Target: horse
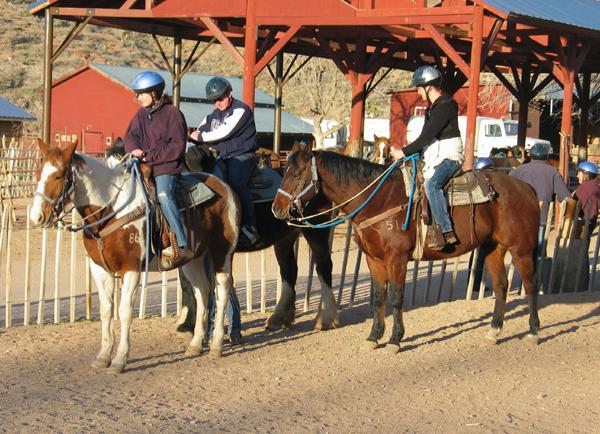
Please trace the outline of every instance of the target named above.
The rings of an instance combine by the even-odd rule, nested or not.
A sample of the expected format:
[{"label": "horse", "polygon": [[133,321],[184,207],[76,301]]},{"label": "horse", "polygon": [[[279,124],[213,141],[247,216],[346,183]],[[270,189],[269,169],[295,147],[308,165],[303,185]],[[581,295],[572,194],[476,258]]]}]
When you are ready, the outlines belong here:
[{"label": "horse", "polygon": [[[339,205],[343,213],[351,217],[354,224],[354,235],[357,243],[366,256],[373,284],[373,324],[365,345],[369,348],[376,348],[384,333],[385,302],[389,285],[393,316],[393,328],[385,350],[395,353],[400,352],[400,343],[405,331],[402,316],[402,309],[407,265],[416,246],[416,222],[410,220],[406,231],[401,227],[410,209],[401,173],[393,172],[370,202],[363,204],[367,192],[371,193],[376,186],[369,186],[375,177],[382,175],[387,168],[367,161],[327,152],[313,152],[306,148],[297,150],[290,155],[279,192],[273,203],[272,211],[278,218],[290,220],[303,216],[305,204],[322,196]],[[489,171],[484,174],[497,193],[497,197],[491,202],[469,206],[457,206],[452,208],[452,216],[459,243],[448,250],[435,251],[424,245],[422,260],[437,260],[455,257],[481,246],[486,258],[486,266],[493,282],[495,301],[491,327],[486,336],[492,342],[497,343],[504,320],[508,284],[504,262],[506,251],[510,252],[523,280],[528,299],[529,311],[529,327],[528,340],[537,344],[539,326],[535,268],[539,214],[538,204],[534,192],[526,183],[499,172]]]},{"label": "horse", "polygon": [[[255,202],[256,226],[260,236],[258,243],[248,247],[236,246],[236,252],[255,252],[273,246],[282,282],[281,296],[273,312],[265,323],[266,329],[275,330],[291,328],[295,318],[296,285],[298,269],[294,246],[298,237],[302,234],[310,247],[322,290],[320,303],[313,325],[314,330],[327,330],[338,326],[338,311],[332,288],[332,272],[333,266],[330,253],[329,242],[330,231],[325,229],[317,230],[293,227],[274,217],[271,211],[272,200]],[[181,278],[184,307],[178,320],[178,331],[183,332],[195,330],[195,298],[190,295],[190,289],[185,278]],[[200,144],[191,148],[196,152],[202,152],[202,158],[186,159],[189,168],[199,172],[208,169],[212,171],[215,165],[215,158],[211,152],[206,152]],[[107,161],[118,161],[124,156],[124,147],[113,147],[108,151]],[[322,199],[309,205],[309,209],[314,210],[327,208],[329,203]]]},{"label": "horse", "polygon": [[382,165],[387,164],[391,162],[391,154],[390,156],[391,147],[389,138],[382,136],[374,135],[374,153],[370,161]]},{"label": "horse", "polygon": [[[101,349],[92,364],[93,368],[108,368],[111,373],[121,373],[125,368],[130,348],[129,341],[134,299],[146,257],[147,240],[145,234],[147,222],[144,218],[144,192],[134,172],[126,170],[122,165],[112,168],[100,160],[75,152],[77,142],[62,149],[37,140],[41,154],[41,164],[37,176],[37,187],[29,218],[35,225],[48,227],[62,219],[61,215],[69,213],[64,209],[69,204],[78,211],[85,224],[83,233],[84,245],[91,260],[91,270],[99,293],[102,330]],[[202,341],[207,326],[205,313],[208,302],[209,283],[202,264],[206,254],[213,265],[217,290],[217,309],[214,337],[209,351],[212,356],[221,357],[224,331],[224,312],[229,293],[232,289],[232,256],[237,241],[240,216],[239,205],[232,190],[215,176],[205,174],[201,179],[215,194],[210,200],[190,209],[190,221],[197,223],[187,231],[193,241],[194,259],[182,266],[183,272],[193,286],[198,308],[196,326],[185,355],[201,355]],[[114,278],[115,273],[123,279],[119,312],[121,325],[119,343],[115,356],[110,360],[115,341],[113,313]]]}]

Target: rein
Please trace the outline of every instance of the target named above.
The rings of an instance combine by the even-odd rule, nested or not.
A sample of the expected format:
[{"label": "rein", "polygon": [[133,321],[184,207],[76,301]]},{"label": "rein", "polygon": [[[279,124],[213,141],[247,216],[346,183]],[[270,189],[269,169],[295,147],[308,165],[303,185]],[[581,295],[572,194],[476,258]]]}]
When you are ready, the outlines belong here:
[{"label": "rein", "polygon": [[[365,208],[379,190],[396,167],[402,162],[411,161],[413,166],[413,172],[409,199],[406,205],[408,210],[406,216],[402,229],[407,231],[409,222],[411,206],[413,201],[416,178],[416,161],[419,156],[418,153],[396,161],[391,165],[368,185],[356,194],[344,202],[339,204],[324,211],[311,215],[292,219],[301,223],[298,223],[288,220],[286,224],[296,227],[309,227],[315,229],[323,229],[337,226],[352,218]],[[349,214],[341,217],[336,217],[326,222],[318,224],[312,224],[307,220],[329,213],[338,209],[349,203],[364,193],[379,181],[375,188],[365,200],[365,201]],[[301,204],[300,198],[314,187],[318,190],[318,177],[315,158],[313,154],[311,164],[311,169],[312,179],[304,189],[296,195],[292,195],[284,190],[278,188],[278,192],[282,194],[286,197],[300,209]]]}]

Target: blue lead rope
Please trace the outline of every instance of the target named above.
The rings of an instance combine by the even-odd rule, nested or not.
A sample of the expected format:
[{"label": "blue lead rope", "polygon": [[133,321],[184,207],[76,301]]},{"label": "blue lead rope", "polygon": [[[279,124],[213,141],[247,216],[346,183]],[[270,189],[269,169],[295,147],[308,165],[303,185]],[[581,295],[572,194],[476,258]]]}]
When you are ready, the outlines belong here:
[{"label": "blue lead rope", "polygon": [[402,230],[407,230],[408,226],[414,193],[416,177],[416,161],[420,154],[416,153],[404,158],[401,160],[396,160],[379,182],[375,188],[363,203],[357,208],[349,214],[345,216],[337,218],[330,222],[321,224],[313,224],[305,220],[299,220],[305,225],[314,229],[323,229],[337,226],[352,218],[365,208],[366,206],[376,194],[390,175],[401,162],[408,161],[412,161],[413,171],[407,212],[405,222],[402,226]]}]

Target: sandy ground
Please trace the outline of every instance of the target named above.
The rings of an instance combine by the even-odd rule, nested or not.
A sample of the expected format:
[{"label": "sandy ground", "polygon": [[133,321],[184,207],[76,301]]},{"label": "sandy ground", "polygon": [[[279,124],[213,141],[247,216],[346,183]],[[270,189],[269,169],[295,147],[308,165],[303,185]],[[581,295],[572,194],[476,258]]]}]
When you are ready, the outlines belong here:
[{"label": "sandy ground", "polygon": [[370,329],[365,295],[360,305],[342,312],[342,327],[326,332],[311,331],[312,312],[300,316],[293,330],[273,333],[263,331],[263,314],[245,315],[245,345],[227,350],[220,360],[209,356],[187,357],[182,354],[190,336],[174,333],[174,318],[133,321],[133,346],[127,371],[118,377],[88,367],[99,346],[100,326],[99,321],[38,327],[24,327],[0,330],[0,429],[6,432],[242,432],[510,432],[587,433],[598,432],[600,376],[600,292],[543,297],[540,316],[542,321],[541,344],[534,348],[522,339],[527,329],[526,302],[520,297],[511,297],[502,341],[494,346],[484,343],[483,335],[488,326],[493,300],[451,302],[408,310],[405,316],[407,332],[401,353],[392,356],[381,349],[367,351],[360,348]]}]

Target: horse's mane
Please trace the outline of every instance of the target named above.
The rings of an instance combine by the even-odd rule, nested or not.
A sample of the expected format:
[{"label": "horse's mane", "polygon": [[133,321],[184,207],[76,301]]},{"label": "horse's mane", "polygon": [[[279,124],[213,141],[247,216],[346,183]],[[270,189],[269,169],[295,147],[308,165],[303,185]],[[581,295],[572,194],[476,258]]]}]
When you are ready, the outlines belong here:
[{"label": "horse's mane", "polygon": [[334,175],[338,184],[344,183],[346,186],[350,184],[350,180],[354,180],[360,183],[373,181],[378,176],[382,174],[388,167],[373,163],[366,160],[347,156],[333,152],[321,151],[323,152],[316,151],[315,154],[318,155],[321,163],[327,171]]}]

